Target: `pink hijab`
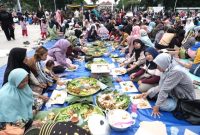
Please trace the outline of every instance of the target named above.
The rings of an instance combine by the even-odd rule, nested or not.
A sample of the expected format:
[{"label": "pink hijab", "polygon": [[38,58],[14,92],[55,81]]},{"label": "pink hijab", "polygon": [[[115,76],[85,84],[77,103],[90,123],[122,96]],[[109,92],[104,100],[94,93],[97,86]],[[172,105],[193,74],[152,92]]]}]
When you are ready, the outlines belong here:
[{"label": "pink hijab", "polygon": [[133,26],[132,29],[131,35],[136,37],[139,38],[140,38],[140,27],[138,26]]},{"label": "pink hijab", "polygon": [[127,41],[129,48],[129,54],[128,54],[129,56],[132,52],[134,48],[133,43],[133,42],[135,39],[139,39],[137,35],[131,36],[133,35],[131,35],[127,37]]},{"label": "pink hijab", "polygon": [[61,39],[57,41],[53,47],[54,48],[49,49],[48,54],[51,56],[53,56],[53,54],[56,50],[58,53],[58,51],[62,53],[62,54],[66,54],[66,53],[68,49],[68,48],[71,44],[68,40],[64,39]]}]

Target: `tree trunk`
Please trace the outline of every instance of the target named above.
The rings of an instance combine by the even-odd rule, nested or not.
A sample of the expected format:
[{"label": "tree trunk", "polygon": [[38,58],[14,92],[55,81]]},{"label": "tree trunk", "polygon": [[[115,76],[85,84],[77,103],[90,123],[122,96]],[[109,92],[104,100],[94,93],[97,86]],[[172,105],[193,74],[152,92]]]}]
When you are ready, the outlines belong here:
[{"label": "tree trunk", "polygon": [[41,9],[41,1],[40,0],[37,2],[39,2],[39,6]]},{"label": "tree trunk", "polygon": [[20,0],[17,0],[18,9],[21,13],[22,11]]}]

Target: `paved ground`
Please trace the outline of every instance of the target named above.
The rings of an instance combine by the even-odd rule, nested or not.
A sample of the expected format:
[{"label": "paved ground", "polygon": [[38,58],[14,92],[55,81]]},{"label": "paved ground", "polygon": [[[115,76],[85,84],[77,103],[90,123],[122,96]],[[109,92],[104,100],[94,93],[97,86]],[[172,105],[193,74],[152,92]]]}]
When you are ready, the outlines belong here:
[{"label": "paved ground", "polygon": [[[21,33],[21,29],[20,25],[17,25],[16,23],[15,28],[15,34],[16,40],[7,41],[7,40],[5,36],[3,31],[1,29],[0,32],[0,66],[1,66],[7,63],[7,55],[12,48],[17,47],[21,47],[29,49],[27,50],[32,50],[33,47],[37,46],[36,43],[40,38],[41,38],[39,25],[29,25],[27,26],[28,30],[28,37],[23,37]],[[27,46],[26,46],[22,43],[26,41],[29,41],[31,44]]]}]

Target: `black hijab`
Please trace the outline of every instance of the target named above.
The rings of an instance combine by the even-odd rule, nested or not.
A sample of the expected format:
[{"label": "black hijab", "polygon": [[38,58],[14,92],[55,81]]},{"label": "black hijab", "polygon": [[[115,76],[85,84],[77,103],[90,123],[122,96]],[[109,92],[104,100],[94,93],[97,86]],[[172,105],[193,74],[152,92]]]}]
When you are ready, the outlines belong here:
[{"label": "black hijab", "polygon": [[11,49],[11,50],[9,54],[7,65],[4,75],[3,85],[8,82],[8,76],[10,72],[14,69],[18,68],[22,68],[26,70],[29,74],[30,72],[30,68],[24,63],[23,62],[26,56],[26,52],[27,50],[23,48],[15,48]]},{"label": "black hijab", "polygon": [[[157,50],[151,47],[148,48],[144,51],[147,52],[153,56],[153,58],[154,60],[157,56],[159,54]],[[149,69],[157,69],[157,65],[152,61],[150,61],[146,60],[146,65],[148,68]]]}]

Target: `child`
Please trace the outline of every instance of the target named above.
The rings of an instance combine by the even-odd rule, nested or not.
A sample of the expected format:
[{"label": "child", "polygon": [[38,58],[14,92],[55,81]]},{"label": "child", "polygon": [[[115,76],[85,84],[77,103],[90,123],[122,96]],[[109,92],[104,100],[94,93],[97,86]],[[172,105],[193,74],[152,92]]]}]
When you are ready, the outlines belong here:
[{"label": "child", "polygon": [[46,68],[44,69],[45,73],[46,73],[50,76],[56,80],[57,80],[58,76],[57,77],[53,71],[53,67],[55,66],[54,61],[50,60],[49,59],[46,63]]},{"label": "child", "polygon": [[55,81],[56,79],[57,84],[59,85],[63,85],[64,83],[59,81],[59,77],[53,72],[53,69],[55,65],[54,61],[50,60],[49,59],[46,63],[46,68],[44,69],[45,73],[52,77]]},{"label": "child", "polygon": [[46,20],[44,19],[42,19],[41,27],[41,31],[42,39],[46,39],[47,35],[47,27]]},{"label": "child", "polygon": [[27,30],[27,26],[25,25],[27,25],[24,19],[24,17],[22,17],[20,23],[22,30],[22,35],[24,36],[28,36]]}]

